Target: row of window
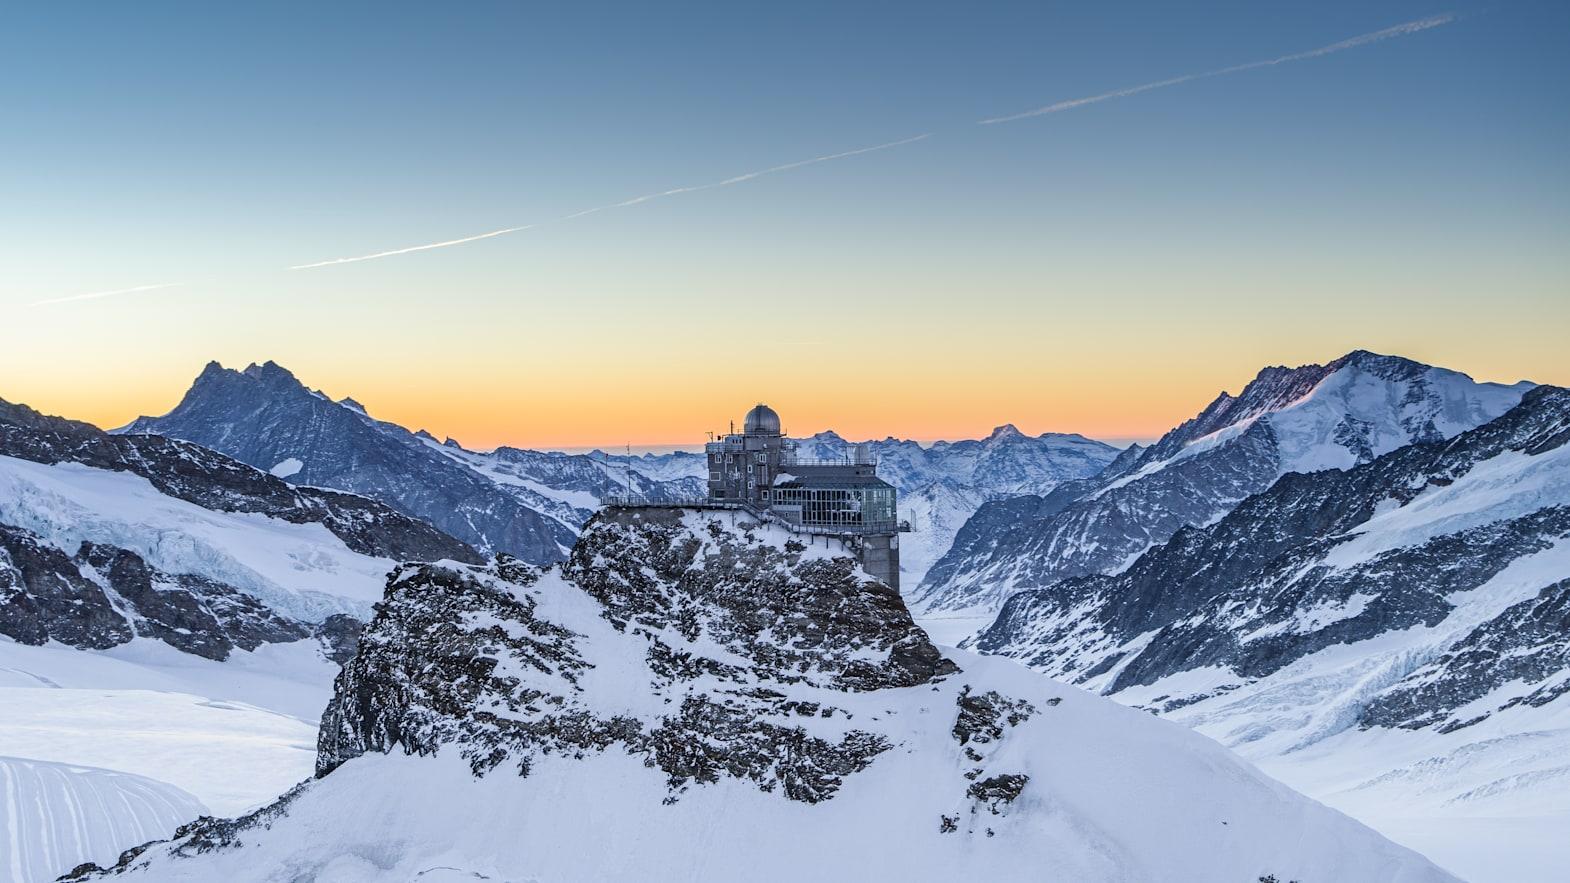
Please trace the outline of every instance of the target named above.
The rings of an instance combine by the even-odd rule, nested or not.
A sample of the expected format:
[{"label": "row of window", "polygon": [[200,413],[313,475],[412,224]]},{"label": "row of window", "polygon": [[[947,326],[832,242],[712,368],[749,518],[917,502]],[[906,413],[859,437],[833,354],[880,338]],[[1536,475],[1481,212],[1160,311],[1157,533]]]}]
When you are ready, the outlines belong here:
[{"label": "row of window", "polygon": [[891,524],[895,519],[895,491],[889,487],[849,488],[777,488],[765,493],[775,507],[787,507],[793,511],[799,507],[800,523],[810,525],[848,525],[855,526]]}]

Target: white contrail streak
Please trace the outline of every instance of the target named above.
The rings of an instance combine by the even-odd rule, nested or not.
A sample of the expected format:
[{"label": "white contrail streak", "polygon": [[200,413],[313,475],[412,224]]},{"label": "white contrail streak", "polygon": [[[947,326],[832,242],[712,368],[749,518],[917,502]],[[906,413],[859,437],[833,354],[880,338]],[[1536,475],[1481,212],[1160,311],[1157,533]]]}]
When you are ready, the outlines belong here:
[{"label": "white contrail streak", "polygon": [[289,267],[292,271],[370,260],[421,251],[452,246],[500,236],[529,229],[536,225],[531,224],[521,226],[501,229],[461,238],[379,252],[360,256],[332,259]]},{"label": "white contrail streak", "polygon": [[549,221],[501,229],[466,237],[378,252],[364,255],[326,260],[294,266],[290,270],[303,270],[363,261],[458,245],[531,229],[546,223],[556,223],[611,209],[627,207],[663,198],[738,184],[764,176],[811,165],[906,145],[929,138],[932,133],[925,133],[913,137],[775,166],[706,184],[675,188],[636,197],[608,205],[578,211]]},{"label": "white contrail streak", "polygon": [[1066,100],[1032,110],[1011,115],[980,120],[979,124],[987,125],[1012,121],[1065,111],[1083,106],[1203,79],[1315,58],[1434,28],[1457,20],[1457,15],[1446,13],[1409,22],[1374,32],[1357,36],[1314,49],[1266,60],[1242,64],[1205,72],[1185,75],[1082,98]]},{"label": "white contrail streak", "polygon": [[163,283],[79,294],[36,301],[28,305],[32,307],[78,301],[103,298],[169,288],[178,286],[182,283]]},{"label": "white contrail streak", "polygon": [[[898,147],[927,139],[934,133],[930,132],[908,138],[774,166],[705,184],[670,189],[636,197],[612,204],[585,209],[547,221],[500,229],[464,237],[388,250],[363,255],[331,259],[291,266],[289,270],[304,270],[365,261],[464,244],[524,231],[547,224],[565,221],[612,209],[628,207],[663,198],[739,184],[764,176],[830,161]],[[1060,112],[1092,104],[1203,79],[1315,58],[1423,31],[1456,21],[1459,17],[1452,13],[1443,13],[1332,43],[1315,49],[1199,73],[1184,75],[1081,98],[1066,100],[1017,114],[980,120],[978,124],[989,125]],[[173,287],[177,282],[82,294],[37,301],[32,306],[100,298]]]}]

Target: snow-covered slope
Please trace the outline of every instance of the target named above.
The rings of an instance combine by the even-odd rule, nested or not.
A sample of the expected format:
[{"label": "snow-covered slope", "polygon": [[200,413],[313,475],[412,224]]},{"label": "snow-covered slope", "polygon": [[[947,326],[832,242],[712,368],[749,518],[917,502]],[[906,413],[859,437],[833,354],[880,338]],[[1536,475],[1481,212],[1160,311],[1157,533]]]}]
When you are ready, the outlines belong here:
[{"label": "snow-covered slope", "polygon": [[355,657],[341,672],[319,736],[317,778],[244,819],[199,821],[175,839],[126,854],[108,874],[161,881],[307,879],[332,880],[653,880],[950,879],[1118,881],[1262,880],[1437,881],[1453,879],[1423,859],[1236,761],[1221,747],[1184,729],[1047,680],[1009,661],[939,651],[913,623],[898,594],[868,577],[840,552],[727,514],[645,509],[608,511],[591,522],[567,563],[541,571],[510,559],[486,566],[411,565],[396,572]]},{"label": "snow-covered slope", "polygon": [[1181,528],[1211,524],[1249,496],[1264,490],[1286,473],[1349,468],[1411,443],[1449,438],[1497,417],[1518,402],[1531,384],[1502,385],[1476,382],[1463,374],[1398,358],[1357,351],[1325,365],[1265,369],[1236,398],[1224,393],[1194,418],[1093,481],[1073,486],[1072,499],[1042,499],[1030,513],[1014,502],[1006,514],[982,508],[957,535],[953,546],[931,570],[915,595],[917,603],[932,610],[995,609],[1012,593],[1087,574],[1119,572],[1150,547],[1165,541]]},{"label": "snow-covered slope", "polygon": [[[262,645],[253,651],[235,650],[223,662],[181,652],[160,641],[143,637],[109,650],[81,650],[58,643],[30,647],[0,636],[0,756],[55,770],[93,768],[84,785],[138,782],[155,792],[182,796],[203,811],[230,814],[247,811],[272,800],[278,792],[311,775],[317,722],[338,665],[324,658],[314,641]],[[166,837],[194,816],[184,807],[174,816],[144,813],[136,793],[84,816],[67,793],[54,789],[24,798],[8,810],[0,793],[0,857],[7,856],[5,843],[23,844],[27,874],[7,877],[7,862],[0,858],[0,880],[50,880],[85,861],[112,862],[123,850],[154,837]],[[89,830],[81,837],[58,819],[64,813]]]},{"label": "snow-covered slope", "polygon": [[[47,879],[88,859],[103,859],[154,834],[171,834],[174,825],[155,799],[169,795],[180,821],[188,820],[190,805],[240,813],[309,773],[315,725],[339,662],[348,657],[396,558],[480,560],[473,550],[427,525],[373,501],[341,492],[299,487],[191,443],[150,436],[113,437],[91,427],[0,401],[0,754],[22,764],[14,782],[37,788],[6,810],[0,841],[25,844],[26,879]],[[71,799],[96,796],[123,801],[124,819],[104,823],[93,811],[71,816],[81,828],[61,827]],[[95,768],[62,778],[60,770]]]},{"label": "snow-covered slope", "polygon": [[1410,445],[1350,470],[1288,475],[1210,527],[1182,530],[1118,575],[1079,578],[1015,595],[975,644],[1195,726],[1318,797],[1338,805],[1481,880],[1550,880],[1570,857],[1570,842],[1561,836],[1530,843],[1488,820],[1510,815],[1529,828],[1570,824],[1570,765],[1564,760],[1570,725],[1570,391],[1542,386],[1501,417],[1451,439]]},{"label": "snow-covered slope", "polygon": [[[19,883],[49,880],[85,860],[114,861],[127,844],[170,835],[180,825],[206,809],[190,795],[170,785],[130,774],[69,764],[56,764],[0,756],[0,878]],[[25,831],[15,820],[25,815],[34,823]]]},{"label": "snow-covered slope", "polygon": [[206,366],[178,406],[163,417],[142,417],[117,432],[128,436],[152,434],[193,441],[300,485],[336,488],[365,495],[421,519],[486,552],[503,551],[537,563],[562,559],[582,524],[604,496],[636,494],[655,500],[689,498],[702,494],[705,485],[694,477],[654,481],[625,464],[583,455],[549,454],[504,448],[492,453],[469,452],[459,445],[371,417],[359,403],[347,398],[337,402],[303,385],[287,370],[271,362],[235,371],[213,362]]}]

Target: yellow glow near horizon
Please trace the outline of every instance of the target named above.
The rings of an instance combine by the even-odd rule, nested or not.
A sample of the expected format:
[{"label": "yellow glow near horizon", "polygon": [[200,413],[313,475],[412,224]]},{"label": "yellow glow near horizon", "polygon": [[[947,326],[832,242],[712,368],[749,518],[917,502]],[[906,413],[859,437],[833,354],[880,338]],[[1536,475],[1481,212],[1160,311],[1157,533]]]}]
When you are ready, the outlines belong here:
[{"label": "yellow glow near horizon", "polygon": [[[697,445],[709,431],[723,431],[756,401],[766,401],[782,414],[788,432],[802,436],[830,428],[851,439],[893,437],[927,440],[981,437],[1006,422],[1027,433],[1076,432],[1092,438],[1119,440],[1153,438],[1194,415],[1221,391],[1238,392],[1264,363],[1194,364],[1149,368],[1122,359],[1074,370],[1059,360],[1044,359],[1033,384],[995,384],[985,390],[966,390],[974,375],[944,376],[942,369],[908,372],[899,383],[836,383],[831,376],[712,376],[703,360],[669,364],[638,374],[616,370],[527,384],[480,384],[470,375],[430,371],[430,366],[330,365],[315,359],[302,363],[278,359],[306,384],[335,398],[354,397],[376,417],[482,449],[505,445],[539,448]],[[202,365],[196,364],[92,378],[74,375],[10,384],[5,397],[53,413],[111,428],[143,414],[162,414],[174,407]],[[1480,359],[1447,364],[1480,380],[1570,382],[1562,367],[1524,365],[1520,359]],[[1270,362],[1295,364],[1330,359],[1339,353]],[[243,369],[244,360],[226,366]]]}]

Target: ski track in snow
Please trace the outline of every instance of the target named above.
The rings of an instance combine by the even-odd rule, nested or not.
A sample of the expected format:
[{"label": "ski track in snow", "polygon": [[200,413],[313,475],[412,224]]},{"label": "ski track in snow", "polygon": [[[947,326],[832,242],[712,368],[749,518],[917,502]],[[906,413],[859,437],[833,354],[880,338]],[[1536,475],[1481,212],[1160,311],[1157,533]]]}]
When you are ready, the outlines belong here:
[{"label": "ski track in snow", "polygon": [[117,771],[0,756],[0,842],[4,847],[0,873],[13,882],[50,880],[86,861],[109,864],[128,846],[171,835],[176,827],[208,811],[193,795],[166,783]]}]

